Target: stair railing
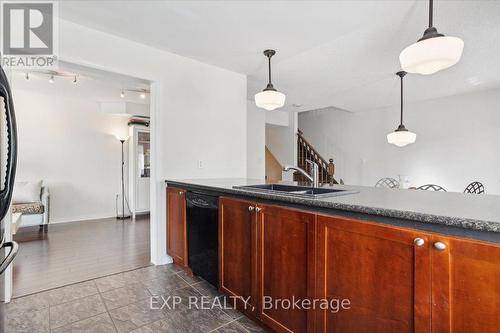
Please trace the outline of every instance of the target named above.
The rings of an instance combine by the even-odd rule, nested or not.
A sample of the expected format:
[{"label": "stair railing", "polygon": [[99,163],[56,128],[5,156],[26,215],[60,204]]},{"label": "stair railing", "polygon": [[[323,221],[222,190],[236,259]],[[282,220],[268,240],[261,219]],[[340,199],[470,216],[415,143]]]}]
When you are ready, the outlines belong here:
[{"label": "stair railing", "polygon": [[[298,167],[310,172],[310,165],[305,160],[311,160],[317,163],[319,167],[319,180],[320,184],[338,184],[334,177],[335,170],[335,166],[331,157],[328,162],[327,162],[307,140],[303,137],[303,133],[299,128],[297,135],[297,161]],[[303,181],[304,179],[300,173],[296,173],[294,176],[294,180],[299,181]]]}]

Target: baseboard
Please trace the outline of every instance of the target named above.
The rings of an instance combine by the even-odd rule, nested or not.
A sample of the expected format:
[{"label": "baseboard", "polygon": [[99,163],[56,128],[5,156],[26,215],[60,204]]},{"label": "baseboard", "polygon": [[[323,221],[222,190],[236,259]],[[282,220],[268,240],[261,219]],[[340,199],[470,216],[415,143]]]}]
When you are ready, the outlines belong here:
[{"label": "baseboard", "polygon": [[155,265],[162,265],[169,264],[173,263],[173,259],[169,256],[165,254],[162,254],[158,261],[153,261],[151,262]]},{"label": "baseboard", "polygon": [[116,217],[115,213],[110,215],[105,215],[85,216],[81,216],[68,218],[56,219],[49,219],[49,225],[52,224],[66,223],[86,221],[104,219],[114,218]]}]

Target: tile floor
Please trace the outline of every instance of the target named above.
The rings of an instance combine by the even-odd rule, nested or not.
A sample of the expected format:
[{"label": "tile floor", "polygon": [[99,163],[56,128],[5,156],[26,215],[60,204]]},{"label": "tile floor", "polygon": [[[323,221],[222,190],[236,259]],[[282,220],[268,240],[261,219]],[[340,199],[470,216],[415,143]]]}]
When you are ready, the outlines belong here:
[{"label": "tile floor", "polygon": [[[266,331],[234,309],[196,309],[187,305],[189,296],[208,296],[212,301],[216,297],[223,297],[214,287],[199,278],[187,276],[184,272],[172,265],[152,266],[108,276],[14,299],[6,305],[3,332],[14,333],[65,333],[80,332],[91,333],[126,332],[143,333],[166,332],[186,332],[249,333]],[[151,309],[151,296],[163,296],[165,300],[170,295],[180,296],[181,302],[175,308]]]}]

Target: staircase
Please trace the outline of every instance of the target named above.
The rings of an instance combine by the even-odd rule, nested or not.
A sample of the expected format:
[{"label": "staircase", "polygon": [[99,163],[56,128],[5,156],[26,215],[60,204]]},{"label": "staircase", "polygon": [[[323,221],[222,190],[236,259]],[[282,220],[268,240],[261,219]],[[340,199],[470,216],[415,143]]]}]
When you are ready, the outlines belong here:
[{"label": "staircase", "polygon": [[[328,162],[316,151],[316,149],[303,137],[303,133],[299,128],[297,135],[297,163],[299,167],[305,170],[309,173],[311,173],[310,166],[305,160],[311,160],[317,163],[319,167],[319,180],[320,184],[339,184],[334,177],[335,166],[331,157]],[[301,174],[295,171],[294,176],[294,180],[300,182],[308,180]]]}]

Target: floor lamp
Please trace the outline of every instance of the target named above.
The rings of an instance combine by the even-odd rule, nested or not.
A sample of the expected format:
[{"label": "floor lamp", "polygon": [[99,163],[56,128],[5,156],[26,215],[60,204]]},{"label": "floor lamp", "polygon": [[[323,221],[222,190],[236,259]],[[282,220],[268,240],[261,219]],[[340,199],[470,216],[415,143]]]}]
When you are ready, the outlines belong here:
[{"label": "floor lamp", "polygon": [[[124,175],[124,144],[127,139],[128,141],[128,136],[117,136],[117,138],[121,143],[121,192],[122,196],[121,205],[122,207],[121,216],[119,212],[117,214],[117,219],[123,220],[128,219],[132,216],[125,213],[125,205],[126,201],[125,196]],[[127,205],[128,207],[128,202]]]}]

